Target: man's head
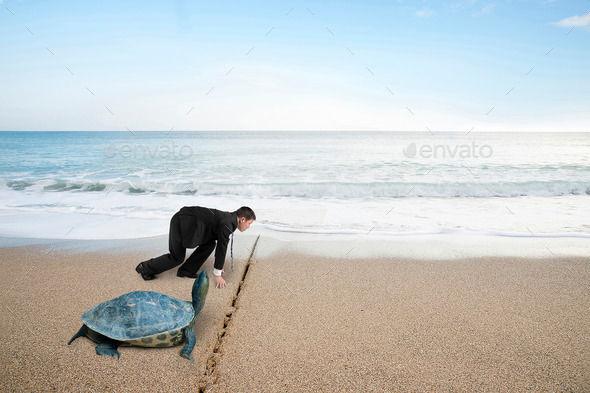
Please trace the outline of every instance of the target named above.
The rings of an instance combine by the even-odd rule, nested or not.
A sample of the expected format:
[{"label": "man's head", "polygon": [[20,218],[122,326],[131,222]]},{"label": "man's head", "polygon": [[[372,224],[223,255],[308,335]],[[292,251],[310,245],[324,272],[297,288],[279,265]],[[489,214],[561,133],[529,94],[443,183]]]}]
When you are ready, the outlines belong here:
[{"label": "man's head", "polygon": [[238,224],[237,229],[243,232],[249,228],[251,223],[256,220],[256,216],[253,210],[249,207],[243,206],[237,210],[237,216]]}]

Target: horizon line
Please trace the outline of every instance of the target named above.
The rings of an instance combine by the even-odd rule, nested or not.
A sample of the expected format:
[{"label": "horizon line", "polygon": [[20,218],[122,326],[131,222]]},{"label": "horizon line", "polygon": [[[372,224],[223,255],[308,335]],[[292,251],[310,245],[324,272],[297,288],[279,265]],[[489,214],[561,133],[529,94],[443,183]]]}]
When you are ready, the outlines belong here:
[{"label": "horizon line", "polygon": [[463,133],[467,134],[476,133],[588,133],[590,130],[583,131],[559,130],[561,131],[551,130],[512,130],[508,131],[504,130],[475,130],[471,131],[455,130],[439,130],[435,131],[427,130],[357,130],[350,129],[344,130],[288,130],[266,129],[225,129],[223,130],[176,130],[172,131],[162,130],[78,130],[0,130],[0,132],[121,132],[133,134],[135,132],[145,133],[152,132],[164,132],[170,134],[174,132],[372,132],[376,133],[383,132],[394,132],[429,133],[433,134],[440,133]]}]

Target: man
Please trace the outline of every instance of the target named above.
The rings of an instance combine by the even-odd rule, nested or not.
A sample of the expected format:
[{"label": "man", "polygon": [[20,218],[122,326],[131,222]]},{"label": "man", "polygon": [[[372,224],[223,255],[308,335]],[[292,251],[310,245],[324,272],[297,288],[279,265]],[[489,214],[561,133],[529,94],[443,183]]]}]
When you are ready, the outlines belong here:
[{"label": "man", "polygon": [[[250,208],[244,206],[232,213],[204,207],[193,206],[195,207],[184,207],[174,214],[170,222],[169,241],[169,253],[143,262],[136,267],[136,271],[141,275],[144,280],[152,280],[158,274],[182,264],[177,273],[178,277],[185,277],[196,278],[198,270],[216,247],[214,267],[214,273],[216,281],[216,287],[222,288],[227,285],[222,276],[229,237],[234,232],[236,228],[243,232],[249,228],[251,224],[256,218],[254,211]],[[198,247],[183,264],[186,253],[186,249]]]}]

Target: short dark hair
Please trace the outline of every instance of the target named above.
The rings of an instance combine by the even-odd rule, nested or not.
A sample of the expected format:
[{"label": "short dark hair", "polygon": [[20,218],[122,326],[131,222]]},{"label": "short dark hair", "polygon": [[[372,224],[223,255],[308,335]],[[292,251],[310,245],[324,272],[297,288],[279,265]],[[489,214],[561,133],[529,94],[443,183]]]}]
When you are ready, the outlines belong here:
[{"label": "short dark hair", "polygon": [[250,208],[246,206],[241,206],[237,211],[237,216],[240,217],[246,218],[247,221],[251,220],[256,220],[256,216],[253,210]]}]

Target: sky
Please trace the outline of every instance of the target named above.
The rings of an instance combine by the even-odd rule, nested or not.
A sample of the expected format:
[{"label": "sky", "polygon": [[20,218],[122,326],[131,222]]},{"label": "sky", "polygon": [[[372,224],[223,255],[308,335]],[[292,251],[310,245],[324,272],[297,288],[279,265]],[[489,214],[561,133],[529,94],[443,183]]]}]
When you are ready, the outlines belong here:
[{"label": "sky", "polygon": [[440,1],[222,1],[54,1],[0,0],[0,130],[84,130],[375,130],[412,131],[590,131],[590,1],[515,1],[460,0]]}]

